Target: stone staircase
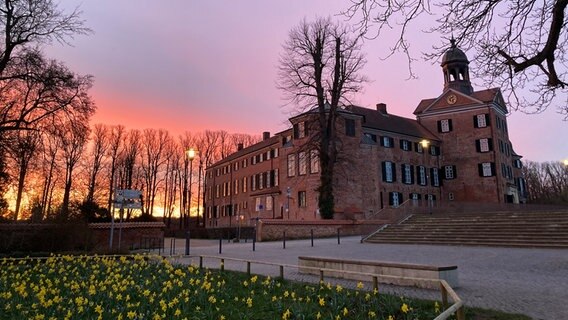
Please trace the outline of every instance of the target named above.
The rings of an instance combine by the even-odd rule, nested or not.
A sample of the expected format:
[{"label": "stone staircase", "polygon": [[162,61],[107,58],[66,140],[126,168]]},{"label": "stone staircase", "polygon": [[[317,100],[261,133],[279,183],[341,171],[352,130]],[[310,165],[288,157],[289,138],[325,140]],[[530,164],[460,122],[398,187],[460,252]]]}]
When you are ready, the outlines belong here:
[{"label": "stone staircase", "polygon": [[366,238],[363,242],[376,243],[421,244],[451,245],[492,246],[521,247],[556,248],[568,248],[568,210],[564,211],[534,212],[461,213],[457,214],[415,214],[401,223],[388,226]]}]

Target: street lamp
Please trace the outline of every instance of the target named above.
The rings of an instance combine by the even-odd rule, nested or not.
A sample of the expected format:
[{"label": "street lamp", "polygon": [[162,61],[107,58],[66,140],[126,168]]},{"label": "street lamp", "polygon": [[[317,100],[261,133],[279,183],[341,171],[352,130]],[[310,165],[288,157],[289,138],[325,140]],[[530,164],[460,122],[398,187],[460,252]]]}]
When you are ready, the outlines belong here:
[{"label": "street lamp", "polygon": [[568,159],[565,159],[563,162],[564,166],[568,167]]},{"label": "street lamp", "polygon": [[191,148],[187,151],[187,155],[189,162],[189,185],[188,198],[187,196],[188,201],[186,219],[186,229],[189,225],[189,221],[191,205],[191,199],[192,179],[192,162],[195,157],[196,153],[196,151],[192,148]]},{"label": "street lamp", "polygon": [[[430,141],[426,139],[424,139],[420,141],[420,143],[423,149],[423,161],[425,165],[425,154],[428,147],[430,143]],[[428,205],[429,213],[432,214],[432,195],[428,193],[427,195],[428,197]],[[424,165],[426,172],[425,171],[426,177],[426,186],[430,177],[429,177],[427,168]]]}]

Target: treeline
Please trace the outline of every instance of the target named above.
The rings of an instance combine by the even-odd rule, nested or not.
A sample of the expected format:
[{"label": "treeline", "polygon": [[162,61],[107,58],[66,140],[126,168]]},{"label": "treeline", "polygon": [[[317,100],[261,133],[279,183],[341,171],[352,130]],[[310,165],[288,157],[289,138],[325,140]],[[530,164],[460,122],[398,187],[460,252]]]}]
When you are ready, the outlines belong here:
[{"label": "treeline", "polygon": [[[108,219],[116,189],[139,189],[143,192],[142,210],[126,210],[125,219],[141,215],[148,217],[162,215],[169,221],[180,212],[188,215],[190,207],[195,214],[203,193],[204,171],[206,167],[237,150],[239,143],[246,147],[259,141],[261,137],[244,134],[230,134],[224,131],[207,131],[194,134],[187,132],[176,138],[165,130],[148,129],[142,130],[127,130],[122,126],[113,126],[97,124],[90,128],[85,123],[69,125],[60,124],[37,130],[14,131],[7,146],[6,169],[8,176],[6,194],[13,202],[13,208],[2,212],[3,218],[14,220],[30,219],[36,221],[59,218],[66,219],[81,215],[92,221]],[[191,163],[186,153],[191,148],[197,151],[196,156]],[[160,208],[162,212],[156,212],[156,208]]]},{"label": "treeline", "polygon": [[527,199],[529,203],[550,204],[561,204],[568,205],[568,165],[561,162],[545,162],[541,163],[537,162],[528,161],[524,162],[523,173],[526,180],[527,190]]}]

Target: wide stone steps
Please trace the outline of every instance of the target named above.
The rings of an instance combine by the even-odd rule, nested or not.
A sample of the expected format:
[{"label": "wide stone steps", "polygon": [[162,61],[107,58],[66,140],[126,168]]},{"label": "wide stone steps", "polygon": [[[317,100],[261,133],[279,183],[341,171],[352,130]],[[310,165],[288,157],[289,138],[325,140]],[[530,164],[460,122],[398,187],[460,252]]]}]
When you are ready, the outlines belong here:
[{"label": "wide stone steps", "polygon": [[501,212],[500,213],[474,214],[415,215],[398,225],[390,225],[364,241],[374,243],[427,244],[459,245],[494,246],[527,247],[554,248],[568,248],[568,212],[543,212],[533,213]]}]

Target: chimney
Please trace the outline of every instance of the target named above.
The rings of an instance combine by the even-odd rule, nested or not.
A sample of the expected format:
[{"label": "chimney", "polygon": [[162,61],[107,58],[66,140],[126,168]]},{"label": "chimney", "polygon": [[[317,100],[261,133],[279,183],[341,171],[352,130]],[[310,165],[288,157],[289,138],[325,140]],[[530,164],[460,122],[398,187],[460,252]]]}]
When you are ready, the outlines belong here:
[{"label": "chimney", "polygon": [[381,113],[386,115],[387,113],[387,109],[386,109],[387,107],[385,103],[380,103],[376,104],[376,109]]},{"label": "chimney", "polygon": [[263,132],[262,137],[263,135],[263,141],[269,139],[270,137],[270,132]]},{"label": "chimney", "polygon": [[237,151],[239,151],[243,149],[243,143],[238,143],[237,147]]}]

